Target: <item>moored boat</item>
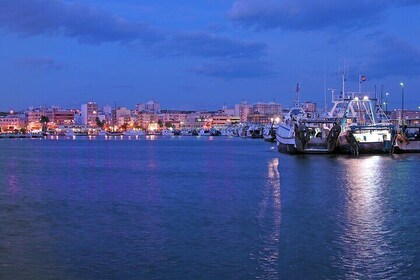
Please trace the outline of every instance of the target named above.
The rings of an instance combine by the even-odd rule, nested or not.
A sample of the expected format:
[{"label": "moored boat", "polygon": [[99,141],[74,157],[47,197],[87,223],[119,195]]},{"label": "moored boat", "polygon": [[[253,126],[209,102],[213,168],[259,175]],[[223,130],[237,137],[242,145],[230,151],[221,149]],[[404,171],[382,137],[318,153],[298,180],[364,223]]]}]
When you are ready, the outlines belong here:
[{"label": "moored boat", "polygon": [[395,140],[394,148],[393,152],[396,153],[419,153],[420,151],[420,126],[405,126],[400,129],[398,129]]},{"label": "moored boat", "polygon": [[373,101],[367,96],[360,98],[356,96],[348,101],[346,110],[341,122],[341,132],[338,140],[339,152],[357,154],[361,153],[366,154],[391,153],[395,134],[395,126],[387,122],[377,122],[377,118]]},{"label": "moored boat", "polygon": [[305,112],[300,108],[293,108],[290,113],[290,117],[284,122],[279,125],[276,131],[276,138],[278,150],[281,152],[293,154],[327,154],[336,152],[337,148],[337,140],[341,130],[341,126],[331,120],[315,119],[307,118]]}]

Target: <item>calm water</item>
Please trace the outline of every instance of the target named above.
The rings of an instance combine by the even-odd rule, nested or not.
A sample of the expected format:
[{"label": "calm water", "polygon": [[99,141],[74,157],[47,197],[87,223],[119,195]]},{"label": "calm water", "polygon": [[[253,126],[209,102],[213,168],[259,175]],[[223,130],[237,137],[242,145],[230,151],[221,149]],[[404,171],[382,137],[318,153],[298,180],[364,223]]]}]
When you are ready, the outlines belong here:
[{"label": "calm water", "polygon": [[412,279],[420,277],[420,186],[419,179],[420,155],[351,157],[347,156],[290,156],[278,153],[272,145],[259,140],[217,137],[213,138],[175,137],[137,140],[0,140],[0,279],[266,279],[339,278]]}]

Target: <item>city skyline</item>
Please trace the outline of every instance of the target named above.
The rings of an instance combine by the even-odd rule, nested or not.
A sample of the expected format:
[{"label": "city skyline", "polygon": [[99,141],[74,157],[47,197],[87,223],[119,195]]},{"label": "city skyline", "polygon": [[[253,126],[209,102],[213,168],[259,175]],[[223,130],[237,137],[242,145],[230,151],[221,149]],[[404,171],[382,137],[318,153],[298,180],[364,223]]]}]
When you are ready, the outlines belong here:
[{"label": "city skyline", "polygon": [[218,108],[223,104],[233,105],[244,99],[252,103],[275,101],[288,108],[293,102],[297,81],[301,91],[301,100],[317,102],[320,108],[324,103],[324,74],[326,88],[341,89],[339,73],[345,64],[348,70],[348,90],[357,91],[359,74],[368,77],[362,85],[364,91],[388,93],[389,109],[401,107],[401,91],[400,82],[404,82],[405,109],[417,109],[420,105],[420,40],[416,34],[420,21],[417,15],[420,10],[419,1],[358,1],[346,4],[333,1],[259,1],[247,0],[225,1],[158,1],[95,1],[24,0],[16,1],[3,0],[0,12],[0,67],[2,74],[0,78],[2,99],[0,110],[22,109],[32,105],[57,105],[70,108],[91,100],[104,104],[113,104],[116,100],[119,106],[128,106],[151,99],[157,100],[166,108],[193,110]]}]

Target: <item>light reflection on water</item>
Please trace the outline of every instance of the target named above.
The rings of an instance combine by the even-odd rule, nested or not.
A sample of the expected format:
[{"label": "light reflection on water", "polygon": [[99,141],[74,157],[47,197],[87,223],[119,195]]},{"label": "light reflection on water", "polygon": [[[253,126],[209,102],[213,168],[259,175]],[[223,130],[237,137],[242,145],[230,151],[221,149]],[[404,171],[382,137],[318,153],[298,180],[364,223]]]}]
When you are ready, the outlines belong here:
[{"label": "light reflection on water", "polygon": [[[343,246],[344,255],[342,256],[343,264],[349,271],[346,277],[354,276],[359,277],[372,276],[370,271],[383,273],[382,277],[391,276],[386,274],[386,269],[392,269],[391,263],[387,263],[386,255],[390,248],[387,236],[389,232],[387,228],[387,210],[384,204],[387,200],[386,193],[383,193],[383,189],[388,187],[382,179],[381,157],[377,156],[368,157],[360,160],[349,160],[344,163],[344,167],[346,168],[347,182],[345,186],[347,199],[346,212],[345,232],[340,241]],[[357,272],[360,267],[367,267],[364,275]]]},{"label": "light reflection on water", "polygon": [[392,278],[417,278],[419,272],[418,255],[420,228],[418,214],[420,210],[417,170],[420,163],[420,155],[351,157],[343,156],[289,156],[278,153],[272,144],[237,138],[173,138],[145,137],[139,140],[47,140],[0,141],[0,255],[0,279],[26,279],[40,275],[44,278],[79,279],[161,279],[170,277],[174,279],[234,279],[325,278],[329,279]]},{"label": "light reflection on water", "polygon": [[280,234],[281,212],[280,176],[278,168],[279,161],[278,158],[273,158],[268,163],[267,169],[268,173],[267,180],[263,187],[263,195],[262,200],[259,204],[258,219],[258,224],[261,229],[259,235],[261,247],[259,249],[257,262],[259,266],[259,272],[256,277],[259,279],[278,279],[279,275],[278,267],[279,257],[279,244]]}]

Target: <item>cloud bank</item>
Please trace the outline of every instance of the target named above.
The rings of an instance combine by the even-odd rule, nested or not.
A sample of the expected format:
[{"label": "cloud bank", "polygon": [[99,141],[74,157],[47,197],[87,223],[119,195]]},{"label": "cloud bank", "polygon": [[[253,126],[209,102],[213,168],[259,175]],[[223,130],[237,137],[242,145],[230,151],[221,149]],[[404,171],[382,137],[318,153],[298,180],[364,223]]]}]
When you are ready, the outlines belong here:
[{"label": "cloud bank", "polygon": [[419,5],[420,1],[414,0],[370,0],[348,1],[324,0],[268,0],[264,1],[256,0],[236,0],[229,12],[229,17],[236,23],[245,27],[255,28],[261,30],[280,28],[284,30],[301,31],[317,30],[325,28],[357,29],[379,23],[387,10],[398,6],[415,5]]},{"label": "cloud bank", "polygon": [[[262,43],[244,41],[205,32],[186,32],[164,31],[143,22],[136,23],[110,13],[100,8],[87,5],[80,2],[72,2],[60,0],[0,0],[0,28],[7,32],[17,34],[24,37],[39,36],[62,36],[74,39],[83,44],[119,43],[123,45],[141,46],[151,52],[161,57],[170,56],[186,56],[206,58],[229,59],[250,59],[254,60],[266,55],[267,46]],[[49,61],[26,61],[22,65],[34,65],[53,68],[53,62],[48,66]],[[213,71],[202,71],[201,74],[209,73],[210,76],[216,76],[214,67]],[[239,66],[239,61],[234,64]],[[237,67],[239,72],[243,71]],[[261,76],[260,73],[254,76]]]}]

